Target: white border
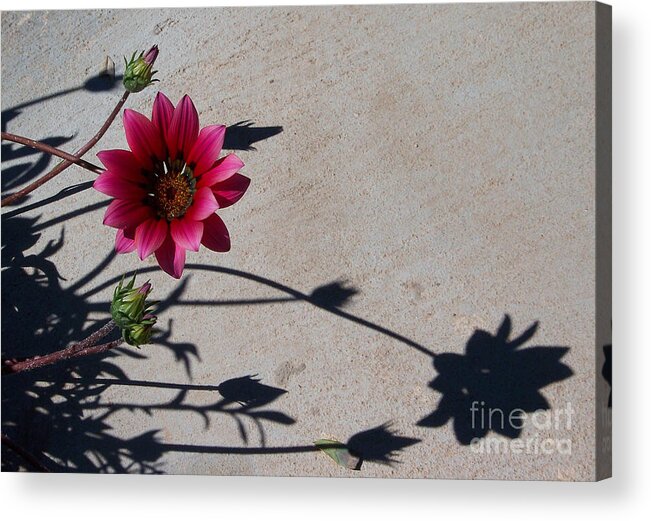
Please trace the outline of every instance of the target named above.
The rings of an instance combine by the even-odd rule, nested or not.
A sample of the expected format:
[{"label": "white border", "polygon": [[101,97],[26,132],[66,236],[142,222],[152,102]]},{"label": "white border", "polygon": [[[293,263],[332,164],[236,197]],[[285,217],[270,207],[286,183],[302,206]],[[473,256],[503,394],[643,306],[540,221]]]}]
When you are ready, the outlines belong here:
[{"label": "white border", "polygon": [[[127,476],[4,474],[0,475],[0,507],[7,519],[57,519],[82,518],[95,520],[133,518],[164,520],[217,519],[239,520],[346,519],[351,518],[381,520],[494,520],[605,519],[641,519],[639,511],[651,512],[649,505],[651,463],[650,458],[651,410],[647,401],[651,396],[647,382],[651,381],[651,338],[649,327],[650,266],[649,227],[651,216],[649,151],[651,143],[649,102],[651,39],[651,3],[646,0],[613,0],[614,89],[613,242],[614,279],[613,316],[615,353],[614,478],[597,484],[391,480],[267,478],[235,478],[180,476],[143,477]],[[120,7],[188,7],[179,1],[151,0],[69,1],[53,3],[35,0],[1,1],[1,9],[24,9]],[[270,2],[253,1],[231,2],[191,0],[191,6],[240,5],[262,5]],[[324,4],[320,2],[283,0],[277,4]],[[389,3],[379,0],[371,2],[330,2],[326,3]]]}]

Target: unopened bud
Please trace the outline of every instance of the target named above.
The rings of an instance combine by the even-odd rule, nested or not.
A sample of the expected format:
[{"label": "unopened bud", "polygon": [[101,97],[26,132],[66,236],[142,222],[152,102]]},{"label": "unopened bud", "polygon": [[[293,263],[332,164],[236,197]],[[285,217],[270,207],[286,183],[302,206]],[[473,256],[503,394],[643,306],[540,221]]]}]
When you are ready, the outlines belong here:
[{"label": "unopened bud", "polygon": [[153,75],[158,71],[151,70],[159,52],[158,47],[155,45],[145,53],[141,52],[136,58],[136,53],[134,53],[128,63],[125,56],[125,71],[123,81],[124,87],[130,92],[134,93],[142,91],[144,88],[159,80],[153,79]]},{"label": "unopened bud", "polygon": [[153,326],[155,323],[156,318],[155,316],[152,323],[144,323],[136,324],[123,330],[123,339],[129,344],[136,347],[150,342],[153,330]]},{"label": "unopened bud", "polygon": [[152,288],[152,287],[149,281],[139,288],[138,293],[146,296],[151,292]]},{"label": "unopened bud", "polygon": [[154,63],[159,53],[158,45],[154,45],[144,56],[144,61],[148,64],[153,66]]},{"label": "unopened bud", "polygon": [[153,326],[158,318],[150,312],[156,303],[145,300],[152,290],[152,285],[148,281],[139,288],[134,288],[135,276],[125,285],[123,279],[115,289],[111,307],[112,318],[122,331],[124,340],[131,345],[138,346],[148,342],[151,337]]}]

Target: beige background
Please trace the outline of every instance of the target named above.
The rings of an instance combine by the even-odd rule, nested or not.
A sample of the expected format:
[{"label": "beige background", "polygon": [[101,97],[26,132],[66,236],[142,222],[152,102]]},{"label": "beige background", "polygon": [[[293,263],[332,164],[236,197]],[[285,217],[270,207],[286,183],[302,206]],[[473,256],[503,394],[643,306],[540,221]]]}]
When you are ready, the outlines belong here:
[{"label": "beige background", "polygon": [[[229,273],[187,268],[181,285],[159,271],[150,274],[157,298],[171,300],[159,319],[164,328],[173,319],[170,343],[195,345],[197,356],[189,355],[190,374],[167,346],[151,345],[139,352],[146,360],[123,355],[109,360],[134,381],[215,386],[232,378],[258,373],[263,383],[289,391],[267,406],[296,420],[291,426],[262,420],[266,447],[304,447],[325,434],[341,440],[389,421],[400,435],[421,440],[400,453],[394,466],[365,462],[360,473],[337,467],[320,452],[208,454],[190,450],[165,450],[151,467],[130,466],[130,453],[119,455],[123,470],[223,474],[588,480],[595,478],[594,389],[595,379],[595,7],[593,3],[518,4],[9,13],[2,14],[2,111],[80,84],[98,71],[105,55],[113,57],[121,74],[121,56],[156,43],[162,48],[157,64],[159,84],[131,97],[126,106],[148,114],[158,88],[176,102],[186,92],[193,97],[203,125],[251,120],[255,127],[283,127],[283,131],[253,144],[255,150],[237,151],[253,184],[242,201],[221,213],[231,233],[234,249],[224,256],[204,250],[188,256],[188,263],[237,269],[307,295],[320,286],[339,280],[358,290],[340,316],[304,300],[261,304],[215,305],[217,301],[275,299],[289,296],[278,288]],[[451,422],[434,429],[414,425],[434,410],[441,396],[427,386],[436,375],[431,358],[414,344],[436,353],[462,353],[475,328],[495,332],[507,312],[513,320],[513,338],[539,320],[539,329],[527,346],[565,346],[571,349],[562,360],[575,374],[540,390],[554,410],[571,403],[576,413],[571,431],[551,435],[572,440],[572,455],[481,455],[456,441]],[[83,287],[73,286],[110,254],[114,231],[101,225],[103,195],[86,189],[50,204],[20,214],[35,219],[39,240],[25,255],[36,254],[65,231],[63,246],[47,258],[58,268],[64,305],[84,309],[82,320],[104,319],[111,289],[85,294],[137,266],[156,266],[153,258],[141,264],[134,254],[108,260]],[[249,417],[241,420],[249,439],[245,445],[235,415],[208,411],[208,428],[200,415],[178,404],[167,408],[121,410],[103,419],[102,433],[124,441],[156,429],[158,441],[173,446],[261,448],[262,435]],[[109,93],[78,90],[23,107],[13,119],[2,121],[7,131],[32,137],[73,136],[61,147],[73,151],[95,132],[121,94],[118,86]],[[77,410],[86,425],[117,404],[169,404],[179,389],[113,384],[85,399]],[[32,205],[71,184],[89,181],[89,173],[72,167],[25,202]],[[120,121],[115,123],[95,150],[127,146]],[[220,400],[215,390],[189,390],[182,403],[200,406]],[[411,340],[412,345],[351,319],[351,315]],[[61,432],[54,429],[46,452],[56,459]],[[89,206],[94,210],[58,222],[57,216]],[[73,449],[86,443],[73,432],[65,441]],[[534,437],[538,430],[528,421],[520,438]],[[49,351],[47,327],[59,327],[46,320],[41,347]],[[3,160],[3,173],[27,159]],[[3,390],[3,421],[13,396]],[[3,323],[3,352],[12,326]],[[105,457],[100,449],[88,456],[90,462]],[[77,329],[61,341],[84,337]],[[3,279],[3,311],[9,296]],[[17,431],[28,445],[30,433]]]}]

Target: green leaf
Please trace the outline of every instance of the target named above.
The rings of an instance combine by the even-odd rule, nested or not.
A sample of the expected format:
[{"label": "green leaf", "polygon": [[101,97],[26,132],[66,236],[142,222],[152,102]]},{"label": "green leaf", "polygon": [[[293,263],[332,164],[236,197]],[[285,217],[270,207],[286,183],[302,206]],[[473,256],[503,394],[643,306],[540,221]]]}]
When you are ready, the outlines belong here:
[{"label": "green leaf", "polygon": [[357,457],[350,453],[350,452],[346,445],[336,440],[328,439],[320,439],[314,442],[314,444],[317,448],[323,452],[339,465],[352,470],[360,470],[362,461],[361,458]]}]

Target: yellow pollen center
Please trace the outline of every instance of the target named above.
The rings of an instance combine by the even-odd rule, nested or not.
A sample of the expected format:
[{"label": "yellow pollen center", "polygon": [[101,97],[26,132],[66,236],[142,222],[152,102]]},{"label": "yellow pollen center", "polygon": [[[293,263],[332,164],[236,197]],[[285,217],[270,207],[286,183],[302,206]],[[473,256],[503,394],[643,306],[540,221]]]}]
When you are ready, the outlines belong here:
[{"label": "yellow pollen center", "polygon": [[181,217],[186,211],[192,202],[193,190],[186,175],[173,172],[169,172],[156,178],[153,184],[153,193],[155,206],[159,216],[170,220]]}]

